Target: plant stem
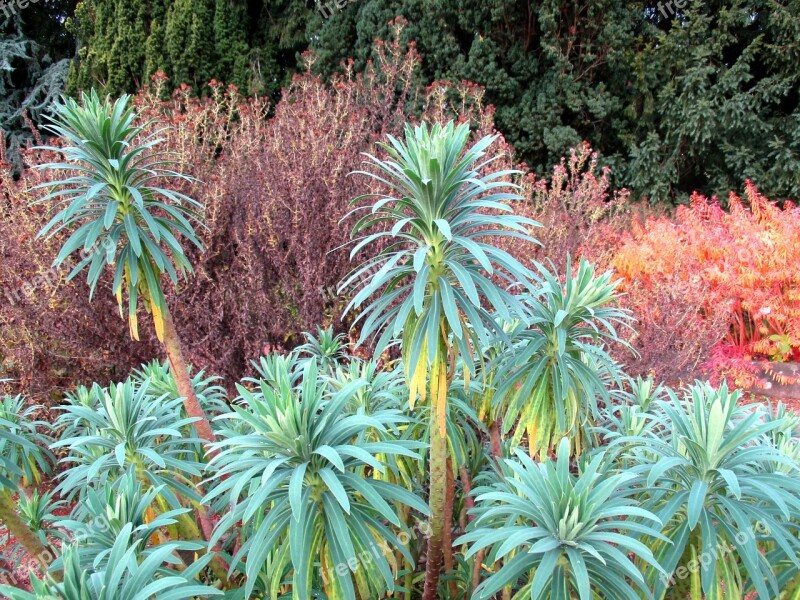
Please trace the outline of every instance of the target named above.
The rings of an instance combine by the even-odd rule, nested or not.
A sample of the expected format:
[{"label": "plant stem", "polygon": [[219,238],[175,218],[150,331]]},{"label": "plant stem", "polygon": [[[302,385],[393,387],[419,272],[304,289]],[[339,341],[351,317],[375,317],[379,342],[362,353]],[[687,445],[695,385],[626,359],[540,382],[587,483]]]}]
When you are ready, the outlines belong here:
[{"label": "plant stem", "polygon": [[422,600],[436,600],[438,596],[438,585],[443,559],[443,546],[446,523],[447,485],[447,460],[448,452],[446,432],[440,426],[441,419],[446,419],[447,415],[440,412],[446,411],[446,405],[442,406],[438,402],[440,383],[439,370],[446,367],[446,357],[440,349],[431,368],[430,419],[430,448],[429,453],[430,475],[430,493],[429,497],[431,533],[428,542],[425,584]]},{"label": "plant stem", "polygon": [[[5,488],[0,488],[0,519],[9,531],[22,546],[30,557],[35,559],[43,576],[47,575],[50,564],[48,557],[52,560],[55,556],[51,550],[45,546],[39,538],[29,527],[18,514],[15,507],[15,503],[9,490]],[[60,574],[54,574],[53,579],[60,581]]]},{"label": "plant stem", "polygon": [[164,329],[163,344],[167,355],[178,392],[183,399],[183,403],[188,416],[200,419],[193,423],[199,437],[207,442],[211,443],[216,440],[210,422],[205,414],[194,390],[185,360],[182,353],[180,340],[170,310],[165,310],[163,315]]},{"label": "plant stem", "polygon": [[[178,528],[182,539],[189,540],[199,540],[204,539],[196,523],[187,512],[177,516]],[[221,556],[215,554],[214,559],[209,562],[209,567],[224,589],[228,586],[227,570],[227,566]],[[204,550],[201,554],[205,554]]]},{"label": "plant stem", "polygon": [[[445,512],[444,516],[445,520],[443,545],[444,573],[453,571],[455,567],[452,545],[452,517],[455,499],[455,485],[452,461],[448,451],[446,472],[447,474],[447,487]],[[455,598],[457,595],[457,585],[455,580],[449,580],[449,588],[451,597]]]},{"label": "plant stem", "polygon": [[499,420],[495,419],[489,427],[490,439],[490,449],[492,458],[499,463],[502,459],[503,455],[502,446],[502,435],[500,431]]}]

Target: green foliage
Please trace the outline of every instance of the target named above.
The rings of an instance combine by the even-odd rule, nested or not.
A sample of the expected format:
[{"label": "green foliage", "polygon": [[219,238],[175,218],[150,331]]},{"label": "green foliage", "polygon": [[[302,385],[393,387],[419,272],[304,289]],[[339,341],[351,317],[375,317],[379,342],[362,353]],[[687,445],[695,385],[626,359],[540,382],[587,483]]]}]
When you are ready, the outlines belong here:
[{"label": "green foliage", "polygon": [[632,473],[609,473],[604,454],[598,453],[577,477],[570,473],[570,441],[565,437],[559,444],[557,461],[546,459],[538,464],[518,449],[516,459],[505,460],[508,471],[503,479],[476,490],[476,519],[474,529],[460,538],[456,543],[470,543],[469,557],[484,548],[492,548],[487,558],[490,563],[505,559],[503,567],[481,584],[473,598],[491,599],[505,586],[523,577],[525,583],[514,598],[537,600],[577,597],[581,600],[591,600],[596,592],[606,599],[639,599],[636,587],[647,594],[648,588],[642,573],[634,566],[629,554],[647,562],[657,571],[661,570],[652,553],[639,539],[643,535],[661,537],[657,528],[661,523],[654,514],[635,505],[639,479]]},{"label": "green foliage", "polygon": [[633,85],[628,113],[633,120],[630,130],[629,161],[624,167],[623,181],[636,190],[658,201],[695,190],[721,195],[740,186],[744,179],[753,180],[767,197],[800,197],[800,183],[796,176],[800,163],[797,140],[799,106],[796,92],[800,77],[794,66],[800,56],[797,2],[781,3],[758,1],[728,0],[708,2],[693,1],[671,15],[668,10],[655,15],[656,25],[642,38],[648,42],[631,60]]},{"label": "green foliage", "polygon": [[[694,191],[723,195],[749,177],[770,197],[800,197],[800,160],[798,106],[799,14],[797,0],[781,3],[758,0],[688,1],[679,9],[674,1],[640,4],[615,0],[596,0],[579,4],[562,1],[509,3],[505,0],[446,0],[421,9],[418,0],[358,0],[338,9],[333,0],[310,2],[278,0],[244,3],[233,0],[89,0],[79,3],[69,27],[82,44],[68,81],[71,94],[101,84],[110,94],[132,93],[160,69],[175,85],[190,83],[201,96],[211,78],[235,84],[244,92],[276,97],[298,67],[298,55],[309,47],[317,53],[313,69],[328,77],[352,58],[358,71],[377,58],[374,39],[391,40],[398,16],[405,18],[401,41],[413,42],[424,60],[411,79],[419,90],[437,80],[475,82],[486,89],[486,102],[494,105],[497,127],[535,172],[545,172],[578,143],[587,139],[614,171],[618,185],[656,202],[683,201]],[[409,113],[421,108],[409,103]]]},{"label": "green foliage", "polygon": [[[361,343],[374,336],[380,360],[364,361],[330,328],[306,335],[307,344],[285,355],[266,355],[253,364],[257,377],[243,380],[231,405],[219,378],[153,361],[121,383],[80,388],[67,395],[55,428],[61,438],[50,446],[63,466],[55,492],[74,505],[68,517],[56,519],[53,495],[27,490],[17,502],[9,490],[36,481],[52,460],[39,424],[19,396],[0,402],[0,517],[45,578],[31,577],[32,593],[0,585],[0,592],[13,599],[138,600],[205,597],[355,600],[385,597],[556,599],[720,598],[773,597],[795,590],[800,580],[800,445],[797,419],[786,411],[738,406],[738,393],[698,382],[682,398],[651,378],[631,380],[603,345],[622,345],[617,328],[628,326],[630,316],[615,305],[617,285],[583,259],[575,269],[569,260],[563,280],[537,262],[535,273],[492,243],[508,237],[530,241],[531,220],[515,215],[509,204],[518,199],[515,170],[490,171],[497,158],[485,158],[493,135],[471,144],[469,126],[406,127],[404,139],[389,138],[384,161],[368,154],[370,193],[358,198],[352,257],[378,247],[341,285],[357,290],[347,310],[360,310]],[[191,268],[175,236],[194,236],[185,197],[147,183],[163,174],[180,185],[186,178],[160,168],[153,137],[139,144],[127,98],[113,104],[92,95],[60,107],[61,124],[52,126],[73,146],[58,150],[80,163],[47,165],[76,175],[52,185],[60,208],[45,232],[76,226],[57,259],[103,244],[99,259],[90,254],[72,275],[87,267],[93,288],[105,267],[114,267],[117,292],[126,284],[134,319],[138,293],[151,301],[165,271],[176,277]],[[205,451],[197,434],[204,408],[219,425]],[[403,370],[386,350],[401,342]],[[412,530],[427,516],[429,530],[417,537]],[[182,404],[191,394],[198,410]],[[186,27],[201,26],[186,14]],[[426,560],[425,580],[416,569]]]},{"label": "green foliage", "polygon": [[[87,409],[93,413],[100,405],[104,394],[109,393],[107,389],[94,382],[90,388],[82,385],[65,393],[62,405],[62,410],[69,406]],[[92,434],[94,430],[91,422],[73,413],[69,413],[59,417],[56,421],[54,428],[57,432],[60,439],[65,439]]]},{"label": "green foliage", "polygon": [[531,455],[545,456],[566,435],[575,454],[580,454],[591,442],[588,429],[599,417],[597,401],[610,402],[609,387],[603,379],[608,374],[613,382],[620,383],[620,369],[603,347],[602,342],[620,342],[616,328],[629,325],[630,315],[615,305],[616,287],[610,272],[597,276],[589,263],[582,259],[574,275],[570,260],[567,265],[566,283],[562,284],[557,277],[540,265],[541,289],[524,300],[529,307],[528,323],[521,323],[511,334],[514,345],[499,357],[494,368],[503,375],[492,400],[494,404],[502,403],[503,409],[494,411],[504,414],[503,431],[516,430],[513,440],[516,445],[526,432]]},{"label": "green foliage", "polygon": [[345,350],[346,346],[343,340],[344,336],[341,334],[335,335],[332,326],[324,329],[318,327],[316,337],[310,333],[305,334],[306,342],[297,349],[299,353],[308,355],[312,359],[316,361],[321,372],[331,373],[337,369],[343,361],[346,354]]},{"label": "green foliage", "polygon": [[175,87],[182,83],[192,85],[200,96],[208,92],[207,84],[213,79],[236,85],[243,93],[276,96],[297,67],[297,52],[307,49],[307,41],[303,30],[308,13],[303,3],[286,0],[246,3],[235,0],[143,0],[88,0],[79,4],[67,27],[82,42],[68,80],[68,91],[73,94],[100,85],[110,94],[132,93],[148,82],[156,72],[163,72]]},{"label": "green foliage", "polygon": [[74,0],[56,0],[38,5],[35,10],[14,11],[18,3],[10,2],[4,3],[0,16],[0,141],[3,145],[0,149],[0,157],[6,156],[16,170],[23,166],[19,151],[35,138],[32,128],[42,124],[46,115],[63,90],[68,73],[73,40],[63,34],[61,23],[66,12],[70,11]]},{"label": "green foliage", "polygon": [[19,497],[19,503],[18,510],[20,514],[29,526],[43,538],[42,541],[45,542],[44,535],[51,526],[57,519],[54,511],[62,507],[66,503],[62,500],[55,501],[53,492],[40,493],[37,489],[30,494],[30,497],[22,493]]},{"label": "green foliage", "polygon": [[[390,143],[383,146],[390,158],[384,161],[368,157],[377,172],[363,173],[390,188],[395,195],[369,194],[355,199],[354,204],[375,196],[376,204],[355,209],[369,211],[354,225],[353,236],[357,241],[350,256],[386,237],[390,245],[360,266],[341,285],[342,289],[363,280],[363,284],[348,306],[348,310],[360,307],[378,291],[382,295],[363,309],[355,322],[361,326],[360,342],[380,332],[376,353],[384,350],[391,339],[403,338],[403,360],[410,387],[412,407],[418,392],[424,401],[426,376],[443,344],[450,344],[455,359],[459,356],[466,369],[473,370],[474,349],[488,345],[493,331],[500,329],[496,319],[481,305],[484,299],[497,313],[508,320],[524,311],[516,297],[490,280],[491,275],[511,284],[528,282],[531,272],[506,252],[486,242],[492,238],[513,236],[532,241],[526,228],[537,223],[514,214],[506,202],[521,199],[514,191],[516,187],[505,179],[514,171],[479,172],[494,159],[483,160],[485,152],[497,137],[486,137],[468,148],[469,128],[464,124],[456,128],[452,122],[445,126],[406,128],[404,141],[390,137]],[[391,224],[391,230],[372,232],[374,225]]]},{"label": "green foliage", "polygon": [[[393,505],[396,501],[425,513],[427,506],[403,488],[367,475],[370,471],[383,474],[387,467],[376,455],[402,455],[416,458],[414,443],[367,441],[364,436],[372,429],[382,431],[396,419],[393,413],[349,414],[344,411],[356,391],[366,384],[363,380],[352,381],[334,393],[319,377],[315,361],[305,361],[301,380],[295,384],[286,362],[277,362],[271,381],[262,380],[253,392],[239,385],[240,399],[226,419],[243,422],[247,430],[214,444],[218,454],[212,459],[213,485],[204,501],[220,509],[227,508],[210,541],[212,547],[226,534],[240,526],[241,545],[231,560],[231,569],[241,568],[248,577],[242,592],[247,599],[261,582],[262,592],[274,595],[289,576],[295,598],[311,597],[311,589],[324,589],[329,597],[356,598],[356,588],[360,597],[377,597],[394,588],[393,557],[383,549],[382,540],[411,560],[409,553],[386,523],[403,528]],[[340,565],[348,565],[344,575]]]},{"label": "green foliage", "polygon": [[[798,135],[797,61],[800,56],[797,3],[734,0],[688,3],[680,9],[671,1],[644,5],[614,0],[601,0],[579,4],[559,1],[516,5],[500,0],[446,1],[425,9],[422,18],[415,0],[365,0],[326,19],[312,18],[308,28],[316,33],[311,42],[321,57],[314,67],[328,74],[348,57],[355,57],[357,70],[374,57],[372,38],[388,39],[391,33],[390,21],[399,14],[407,18],[403,41],[414,41],[424,60],[418,78],[425,85],[436,79],[473,81],[486,87],[486,100],[497,108],[495,119],[498,127],[535,172],[543,172],[582,140],[588,140],[614,169],[618,184],[654,201],[684,200],[695,189],[707,194],[725,194],[749,177],[773,197],[800,197]],[[520,10],[527,18],[517,19]]]},{"label": "green foliage", "polygon": [[70,173],[72,177],[35,186],[54,190],[37,202],[58,201],[53,209],[60,208],[39,235],[52,235],[64,229],[72,232],[53,263],[59,265],[75,252],[82,251],[81,260],[69,275],[70,280],[85,268],[92,296],[106,265],[114,270],[113,288],[122,314],[123,290],[128,299],[128,314],[131,336],[138,340],[137,304],[140,295],[152,311],[159,340],[165,335],[163,317],[168,311],[161,285],[161,275],[166,272],[174,284],[193,269],[176,234],[202,249],[190,221],[199,219],[193,209],[201,206],[185,194],[159,186],[178,180],[191,181],[189,177],[164,168],[171,163],[163,153],[151,152],[160,142],[157,132],[139,140],[148,124],[134,125],[135,115],[126,95],[114,102],[100,99],[96,92],[82,95],[81,104],[69,98],[55,108],[56,115],[47,129],[64,141],[65,147],[46,147],[64,155],[68,163],[48,163],[38,168]]},{"label": "green foliage", "polygon": [[[639,377],[635,380],[629,379],[627,384],[630,389],[617,394],[613,401],[608,403],[601,412],[598,426],[595,430],[602,443],[609,443],[626,448],[647,442],[642,441],[658,435],[666,425],[666,417],[660,412],[655,413],[650,410],[651,405],[667,393],[663,385],[656,385],[652,376],[645,379]],[[621,464],[627,466],[637,463],[623,458]]]},{"label": "green foliage", "polygon": [[[179,399],[181,397],[167,361],[153,361],[143,365],[132,373],[131,379],[138,384],[147,387],[151,395],[158,397],[165,396],[171,400]],[[221,377],[214,375],[207,375],[202,369],[191,377],[192,386],[204,411],[210,415],[218,415],[228,412],[227,391],[220,385]]]},{"label": "green foliage", "polygon": [[[55,522],[55,526],[65,532],[64,541],[80,550],[76,558],[83,569],[109,568],[108,561],[118,538],[123,535],[129,536],[129,545],[138,547],[140,557],[145,558],[160,547],[150,545],[151,540],[164,538],[162,531],[171,530],[174,535],[178,516],[188,513],[190,509],[180,508],[156,514],[153,509],[159,505],[158,497],[163,494],[163,486],[144,489],[141,483],[131,474],[125,474],[116,481],[95,487],[89,487],[82,495],[81,502],[75,506],[71,515]],[[194,540],[183,540],[182,550],[197,551],[205,547],[204,543]],[[62,567],[61,561],[56,561],[54,568]]]},{"label": "green foliage", "polygon": [[[646,443],[631,450],[640,464],[634,469],[647,475],[645,505],[661,519],[669,542],[653,540],[654,553],[667,572],[676,578],[677,584],[666,577],[652,578],[656,598],[662,598],[672,588],[699,594],[700,588],[707,598],[744,598],[750,586],[762,597],[778,597],[781,589],[773,566],[787,560],[794,572],[800,567],[800,542],[797,524],[791,520],[800,511],[800,478],[775,472],[775,465],[785,466],[796,475],[800,465],[772,445],[760,443],[761,438],[782,427],[783,423],[777,420],[764,420],[761,411],[738,406],[739,393],[729,391],[725,385],[716,390],[708,384],[697,383],[687,390],[684,399],[670,391],[670,401],[658,404],[668,421],[667,426],[646,438]],[[768,547],[773,551],[767,556],[761,552]]]},{"label": "green foliage", "polygon": [[173,68],[173,75],[178,81],[195,84],[193,86],[200,88],[211,79],[211,61],[213,52],[214,0],[176,0],[170,4],[165,25],[165,38],[168,58]]},{"label": "green foliage", "polygon": [[102,393],[96,406],[64,405],[60,423],[79,421],[82,427],[68,429],[70,436],[53,443],[52,448],[66,448],[70,452],[61,462],[69,467],[63,474],[58,489],[61,494],[69,498],[85,494],[89,485],[105,486],[118,483],[130,474],[137,479],[161,490],[160,494],[172,508],[181,508],[181,497],[199,501],[193,479],[200,477],[202,465],[196,458],[199,454],[199,439],[189,436],[189,427],[196,419],[182,417],[182,402],[180,398],[151,395],[147,382],[141,385],[129,380],[118,384],[112,384]]},{"label": "green foliage", "polygon": [[[53,492],[41,493],[37,490],[33,490],[30,497],[23,493],[19,494],[17,502],[17,511],[22,520],[28,527],[33,534],[37,536],[45,548],[48,544],[48,535],[55,535],[54,524],[58,518],[53,511],[62,507],[66,503],[62,501],[55,501]],[[3,533],[0,537],[0,555],[6,563],[15,569],[19,569],[21,563],[26,557],[26,549],[16,540],[12,540],[8,533]],[[0,580],[6,571],[0,567]]]},{"label": "green foliage", "polygon": [[302,376],[302,372],[305,361],[300,358],[298,351],[293,351],[285,355],[274,353],[269,354],[260,357],[258,362],[253,361],[253,365],[259,378],[246,378],[243,383],[259,386],[263,380],[273,387],[279,387],[282,378],[288,375],[291,386],[294,386]]},{"label": "green foliage", "polygon": [[[5,436],[0,433],[0,481],[4,478],[13,478],[14,474],[21,478],[20,483],[23,487],[41,484],[42,478],[51,472],[56,457],[48,450],[49,439],[38,430],[50,427],[47,423],[35,420],[34,415],[41,406],[28,406],[21,395],[15,396],[0,396],[0,432],[4,432]],[[13,484],[12,489],[18,487]]]},{"label": "green foliage", "polygon": [[343,389],[347,385],[357,381],[363,381],[364,385],[356,390],[346,408],[348,413],[362,413],[368,415],[378,412],[393,410],[399,413],[407,394],[406,383],[401,369],[387,370],[381,369],[377,362],[352,358],[346,367],[339,367],[336,372],[335,377],[331,379],[330,384],[335,390]]},{"label": "green foliage", "polygon": [[71,546],[65,548],[63,557],[64,571],[64,581],[57,584],[32,578],[33,593],[11,586],[0,584],[0,592],[12,600],[39,600],[53,598],[64,600],[150,600],[157,597],[161,600],[189,600],[197,597],[222,596],[222,591],[193,581],[198,572],[207,564],[208,559],[200,559],[181,572],[164,569],[163,564],[180,564],[174,553],[187,545],[180,542],[172,542],[160,545],[144,558],[141,555],[141,544],[132,537],[132,524],[125,524],[120,532],[108,554],[107,568],[86,570],[82,568],[81,549]]},{"label": "green foliage", "polygon": [[774,409],[770,403],[762,413],[763,421],[776,424],[764,437],[763,442],[779,450],[793,461],[788,464],[781,462],[769,463],[765,465],[776,472],[791,475],[797,465],[800,465],[800,416],[788,410],[781,402]]}]

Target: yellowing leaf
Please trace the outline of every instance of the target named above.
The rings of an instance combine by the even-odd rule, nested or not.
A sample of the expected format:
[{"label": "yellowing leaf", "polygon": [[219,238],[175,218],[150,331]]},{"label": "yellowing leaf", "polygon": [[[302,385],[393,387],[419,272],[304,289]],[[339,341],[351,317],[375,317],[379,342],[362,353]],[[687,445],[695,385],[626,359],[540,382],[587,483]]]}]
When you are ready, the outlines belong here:
[{"label": "yellowing leaf", "polygon": [[130,335],[132,339],[137,341],[139,340],[138,327],[138,318],[135,312],[129,315],[129,327]]},{"label": "yellowing leaf", "polygon": [[160,307],[151,297],[150,302],[155,328],[158,340],[162,343],[164,340],[164,323],[163,314]]},{"label": "yellowing leaf", "polygon": [[[427,369],[425,355],[425,351],[424,349],[417,365],[413,379],[415,392],[419,394],[420,400],[423,404],[425,402],[427,397],[426,388],[426,383]],[[413,411],[416,393],[410,397],[410,406]]]}]

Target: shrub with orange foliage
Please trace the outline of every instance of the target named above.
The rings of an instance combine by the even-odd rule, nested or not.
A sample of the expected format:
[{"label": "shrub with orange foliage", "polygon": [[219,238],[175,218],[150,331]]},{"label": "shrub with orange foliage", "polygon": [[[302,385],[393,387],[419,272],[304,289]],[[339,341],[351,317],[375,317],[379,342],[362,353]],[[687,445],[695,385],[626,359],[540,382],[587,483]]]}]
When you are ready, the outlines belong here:
[{"label": "shrub with orange foliage", "polygon": [[[712,376],[730,379],[742,387],[764,386],[767,382],[757,376],[760,367],[768,368],[767,361],[800,360],[800,244],[800,208],[788,201],[780,205],[763,198],[752,182],[746,181],[744,199],[731,192],[726,212],[717,201],[695,194],[689,206],[678,208],[674,219],[651,219],[635,229],[630,240],[617,252],[612,264],[624,278],[633,295],[653,294],[649,315],[665,309],[656,298],[667,291],[690,307],[685,325],[689,338],[708,340],[710,346],[704,350],[705,368]],[[668,319],[670,315],[660,314],[657,318]],[[719,322],[725,323],[724,329],[718,330]]]}]

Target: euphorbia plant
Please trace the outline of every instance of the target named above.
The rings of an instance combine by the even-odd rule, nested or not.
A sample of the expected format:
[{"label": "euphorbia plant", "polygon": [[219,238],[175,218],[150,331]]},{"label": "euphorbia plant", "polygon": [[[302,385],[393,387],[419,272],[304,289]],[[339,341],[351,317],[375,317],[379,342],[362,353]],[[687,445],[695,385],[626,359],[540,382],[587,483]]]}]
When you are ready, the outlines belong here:
[{"label": "euphorbia plant", "polygon": [[531,456],[553,454],[560,439],[568,437],[574,454],[579,455],[591,444],[590,429],[599,416],[597,398],[608,404],[610,399],[606,379],[616,380],[620,385],[620,368],[602,346],[605,341],[626,345],[618,336],[616,328],[628,326],[630,315],[616,306],[616,283],[612,281],[610,272],[596,276],[594,266],[581,259],[575,274],[568,258],[565,284],[539,264],[542,286],[536,293],[522,297],[529,306],[529,323],[520,323],[511,334],[514,344],[496,362],[495,368],[503,377],[492,400],[496,412],[504,415],[503,428],[505,432],[515,429],[514,441],[518,443],[526,433]]},{"label": "euphorbia plant", "polygon": [[46,573],[50,566],[48,560],[52,555],[36,533],[32,531],[17,511],[12,495],[12,490],[19,490],[19,484],[30,465],[45,464],[44,449],[29,439],[20,431],[20,427],[26,428],[26,423],[14,422],[0,418],[0,520],[30,556],[35,559],[42,573]]},{"label": "euphorbia plant", "polygon": [[572,598],[587,600],[594,598],[635,600],[640,598],[637,589],[650,596],[644,575],[634,566],[633,557],[646,562],[653,571],[662,572],[652,552],[637,539],[643,534],[659,538],[660,521],[653,513],[636,506],[637,476],[631,473],[617,473],[610,469],[604,453],[597,453],[576,477],[570,471],[570,441],[564,437],[558,446],[557,460],[546,459],[541,463],[536,463],[518,448],[515,459],[504,460],[506,477],[490,485],[476,489],[475,527],[459,539],[457,543],[471,543],[468,556],[491,547],[487,562],[492,563],[505,558],[505,565],[480,585],[473,597],[479,600],[494,598],[503,587],[521,580],[525,581],[513,598],[520,600],[565,600]]},{"label": "euphorbia plant", "polygon": [[191,549],[196,545],[180,542],[170,542],[158,545],[147,554],[143,554],[143,540],[134,538],[132,534],[133,525],[129,523],[124,525],[115,539],[104,564],[87,569],[82,568],[82,547],[70,545],[65,547],[62,559],[64,567],[64,581],[57,583],[32,577],[31,582],[32,592],[0,584],[0,594],[13,600],[34,600],[58,598],[65,600],[149,600],[156,598],[163,600],[186,600],[224,595],[221,591],[198,582],[197,578],[211,556],[203,557],[181,571],[170,569],[172,565],[182,566],[176,555],[180,550]]},{"label": "euphorbia plant", "polygon": [[97,404],[91,407],[68,405],[61,408],[66,413],[59,419],[59,423],[78,421],[85,424],[85,428],[54,443],[53,448],[67,448],[69,453],[61,462],[68,467],[62,474],[58,490],[61,495],[70,499],[84,495],[89,487],[108,483],[116,485],[131,472],[144,484],[163,488],[159,496],[161,507],[180,508],[185,501],[199,502],[200,498],[196,483],[200,479],[203,465],[195,459],[199,448],[199,439],[191,437],[190,429],[193,419],[181,417],[180,400],[169,398],[166,394],[158,397],[151,395],[148,381],[138,384],[130,378],[123,383],[110,385],[102,394]]},{"label": "euphorbia plant", "polygon": [[0,396],[0,421],[7,423],[8,431],[22,438],[26,442],[18,443],[0,438],[0,456],[18,468],[21,476],[19,482],[22,489],[41,483],[43,477],[51,472],[56,457],[47,448],[50,442],[50,438],[40,433],[40,429],[47,426],[46,422],[35,420],[35,413],[44,407],[38,406],[28,406],[22,394],[15,396]]},{"label": "euphorbia plant", "polygon": [[[645,505],[662,520],[667,541],[653,539],[654,554],[671,577],[659,577],[653,582],[655,599],[692,597],[744,599],[752,589],[762,598],[779,598],[781,589],[776,575],[778,568],[800,570],[800,542],[793,518],[800,510],[800,468],[795,459],[763,440],[782,427],[781,421],[764,419],[762,412],[738,405],[739,393],[729,391],[725,385],[716,390],[710,384],[696,383],[682,398],[670,391],[670,401],[657,403],[656,408],[663,411],[667,421],[658,436],[647,436],[645,444],[632,447],[630,451],[640,464],[632,469],[647,475]],[[773,549],[767,557],[763,551]]]},{"label": "euphorbia plant", "polygon": [[71,255],[81,252],[81,259],[70,274],[70,279],[86,268],[91,298],[106,268],[113,270],[112,288],[123,315],[123,303],[126,298],[131,338],[138,339],[138,305],[140,296],[153,318],[157,337],[163,343],[188,415],[199,420],[195,424],[199,437],[213,442],[214,434],[193,389],[176,330],[162,288],[162,275],[167,274],[174,285],[193,270],[182,246],[183,239],[202,249],[191,221],[199,222],[199,203],[182,193],[167,187],[172,182],[191,181],[190,177],[168,169],[172,162],[168,154],[152,150],[161,142],[154,134],[143,134],[149,124],[135,125],[136,116],[126,95],[113,102],[102,100],[93,92],[83,95],[81,104],[69,98],[55,105],[55,116],[46,128],[63,141],[64,146],[43,148],[65,155],[67,163],[47,163],[38,168],[67,172],[70,177],[36,186],[53,189],[40,202],[57,201],[52,210],[57,211],[39,235],[53,235],[63,230],[71,232],[54,261],[55,266],[65,263]]},{"label": "euphorbia plant", "polygon": [[[496,282],[527,283],[533,274],[506,252],[489,243],[494,238],[513,235],[532,242],[527,229],[537,223],[513,213],[507,202],[520,199],[509,180],[515,171],[490,172],[486,167],[496,159],[481,160],[496,137],[488,136],[467,148],[470,133],[468,125],[406,127],[404,141],[389,137],[389,144],[381,144],[389,156],[385,161],[368,155],[375,172],[363,172],[384,187],[385,194],[368,194],[355,199],[354,203],[376,198],[374,204],[355,208],[368,211],[354,226],[353,237],[357,239],[350,258],[374,242],[387,238],[388,245],[358,268],[340,285],[343,289],[362,284],[347,310],[364,307],[357,321],[361,323],[361,342],[378,332],[377,353],[385,349],[392,339],[400,338],[412,410],[417,399],[430,402],[430,505],[431,533],[428,544],[424,599],[436,598],[446,529],[447,455],[446,423],[448,390],[458,361],[462,361],[466,375],[474,374],[474,359],[501,328],[494,314],[509,320],[523,315],[524,308],[514,295]],[[391,228],[376,232],[373,228],[386,224]]]},{"label": "euphorbia plant", "polygon": [[274,361],[270,380],[260,380],[253,392],[239,385],[240,399],[225,418],[231,425],[221,430],[224,439],[217,443],[219,453],[212,459],[213,483],[205,501],[226,511],[218,525],[210,545],[226,538],[239,541],[231,559],[231,572],[238,567],[246,576],[245,586],[232,596],[237,599],[253,598],[255,593],[277,599],[281,587],[291,582],[293,600],[317,597],[320,590],[331,600],[377,599],[394,590],[393,553],[395,549],[410,562],[411,558],[391,526],[403,528],[395,511],[399,504],[425,512],[426,504],[404,488],[376,478],[390,467],[381,457],[402,455],[419,460],[415,450],[422,444],[401,440],[376,441],[374,432],[383,433],[397,421],[396,411],[380,410],[368,415],[346,411],[356,392],[368,384],[362,379],[353,380],[334,392],[319,375],[315,361],[305,361],[300,382],[290,373],[290,361]]}]

